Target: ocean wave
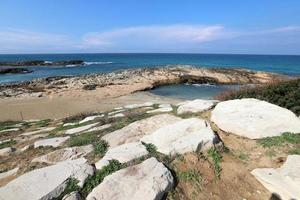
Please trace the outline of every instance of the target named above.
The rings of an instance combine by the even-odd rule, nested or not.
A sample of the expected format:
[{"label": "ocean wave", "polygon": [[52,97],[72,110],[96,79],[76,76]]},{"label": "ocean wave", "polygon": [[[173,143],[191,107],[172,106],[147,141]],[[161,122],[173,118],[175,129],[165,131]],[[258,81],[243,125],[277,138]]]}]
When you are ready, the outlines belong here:
[{"label": "ocean wave", "polygon": [[114,62],[84,62],[84,65],[100,65],[107,64],[111,64]]}]

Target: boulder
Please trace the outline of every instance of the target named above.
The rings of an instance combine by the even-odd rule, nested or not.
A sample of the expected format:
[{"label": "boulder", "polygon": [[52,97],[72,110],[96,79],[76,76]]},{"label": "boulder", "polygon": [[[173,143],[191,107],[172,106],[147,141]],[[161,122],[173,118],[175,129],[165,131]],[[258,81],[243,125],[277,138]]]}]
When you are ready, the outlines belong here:
[{"label": "boulder", "polygon": [[157,130],[151,134],[144,136],[141,140],[141,142],[154,144],[157,148],[157,151],[167,155],[173,155],[177,153],[183,154],[183,153],[195,151],[201,151],[213,147],[214,143],[217,142],[217,138],[208,123],[204,120],[197,118],[191,118],[187,119],[184,119],[173,124],[165,126]]},{"label": "boulder", "polygon": [[37,162],[51,164],[55,164],[62,161],[71,160],[78,159],[76,158],[82,157],[93,151],[93,145],[85,145],[87,146],[71,147],[57,150],[47,154],[33,159],[31,162]]},{"label": "boulder", "polygon": [[100,200],[106,199],[113,200],[117,200],[121,199],[126,200],[140,199],[147,200],[159,200],[173,187],[174,181],[173,177],[171,173],[163,164],[159,162],[154,158],[151,158],[146,160],[140,164],[123,169],[116,172],[104,178],[103,182],[93,189],[91,193],[87,196],[87,200]]},{"label": "boulder", "polygon": [[144,135],[147,135],[164,126],[170,124],[172,124],[180,120],[181,118],[168,114],[160,114],[162,115],[158,115],[150,117],[149,118],[134,122],[123,128],[110,133],[101,138],[105,140],[109,143],[110,147],[114,147],[125,143],[136,142],[140,140]]},{"label": "boulder", "polygon": [[0,173],[0,180],[2,179],[6,179],[5,178],[15,175],[18,171],[19,169],[17,166],[16,168],[9,170],[5,172]]},{"label": "boulder", "polygon": [[135,142],[131,143],[128,143],[117,146],[108,150],[103,158],[95,164],[96,168],[96,169],[100,169],[105,166],[109,164],[109,161],[114,159],[120,161],[118,162],[124,163],[128,162],[132,160],[148,154],[148,152],[143,144],[139,142]]},{"label": "boulder", "polygon": [[79,124],[85,123],[91,121],[96,120],[94,119],[104,117],[104,114],[99,115],[89,116],[79,122]]},{"label": "boulder", "polygon": [[90,124],[83,126],[67,130],[65,133],[66,134],[70,135],[82,132],[87,130],[98,125],[99,123],[100,122],[95,122],[97,123]]},{"label": "boulder", "polygon": [[190,101],[186,101],[178,104],[177,114],[192,113],[196,113],[205,111],[210,109],[218,102],[213,100],[209,100],[195,99],[197,100]]},{"label": "boulder", "polygon": [[300,119],[292,112],[286,109],[270,103],[263,101],[255,99],[237,99],[218,103],[212,112],[211,117],[211,121],[215,123],[218,127],[224,131],[252,139],[257,139],[267,137],[278,136],[285,132],[300,133]]},{"label": "boulder", "polygon": [[272,193],[276,195],[283,200],[300,199],[300,189],[299,191],[300,185],[300,155],[289,155],[285,163],[281,167],[277,169],[271,168],[265,168],[255,169],[251,172],[261,184],[265,187]]},{"label": "boulder", "polygon": [[62,162],[55,165],[50,166],[34,170],[26,173],[15,179],[0,189],[0,200],[29,200],[38,199],[49,200],[59,196],[64,190],[69,179],[74,178],[79,181],[78,185],[82,187],[85,180],[88,176],[94,174],[94,168],[88,164],[86,159],[82,158],[75,160]]},{"label": "boulder", "polygon": [[35,142],[34,143],[34,148],[43,147],[49,146],[56,147],[60,146],[63,143],[71,137],[68,136],[66,137],[56,137],[47,139],[39,140]]}]

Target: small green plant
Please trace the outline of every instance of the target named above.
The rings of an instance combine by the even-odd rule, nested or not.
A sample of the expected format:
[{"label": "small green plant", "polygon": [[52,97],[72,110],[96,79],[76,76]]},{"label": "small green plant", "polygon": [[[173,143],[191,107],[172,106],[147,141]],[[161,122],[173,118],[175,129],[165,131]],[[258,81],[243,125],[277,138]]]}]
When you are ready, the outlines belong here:
[{"label": "small green plant", "polygon": [[16,144],[17,142],[16,141],[12,139],[12,140],[7,141],[0,144],[0,149],[8,147],[12,147],[11,146]]},{"label": "small green plant", "polygon": [[74,178],[69,178],[71,179],[68,179],[66,186],[66,187],[63,192],[63,193],[58,196],[60,197],[53,198],[50,200],[59,200],[63,199],[64,196],[68,194],[69,194],[74,191],[77,191],[81,188],[78,185],[79,181],[78,180]]},{"label": "small green plant", "polygon": [[214,148],[212,148],[208,150],[208,156],[212,159],[214,168],[215,177],[218,179],[220,179],[222,169],[220,163],[222,161],[222,157],[219,152]]},{"label": "small green plant", "polygon": [[101,140],[99,141],[98,141],[93,144],[94,148],[94,153],[97,155],[101,155],[99,156],[103,157],[105,153],[106,153],[109,146],[109,145],[106,141],[102,140]]},{"label": "small green plant", "polygon": [[158,155],[157,148],[154,144],[150,143],[143,143],[146,148],[147,151],[149,152],[150,156],[155,157],[159,156]]},{"label": "small green plant", "polygon": [[257,142],[265,148],[269,148],[273,146],[281,146],[285,144],[285,143],[289,143],[293,144],[300,143],[300,136],[299,134],[295,134],[287,132],[285,133],[284,133],[280,136],[272,137],[268,137],[258,140]]},{"label": "small green plant", "polygon": [[300,155],[300,148],[295,148],[291,150],[288,152],[288,153],[292,155]]},{"label": "small green plant", "polygon": [[102,169],[96,172],[93,176],[89,176],[86,180],[84,184],[82,189],[80,191],[83,196],[86,197],[93,189],[94,188],[102,182],[105,177],[114,172],[119,170],[124,167],[123,166],[119,161],[115,160],[110,160],[108,165],[103,167]]},{"label": "small green plant", "polygon": [[13,126],[22,122],[19,121],[2,121],[4,122],[0,122],[0,131],[7,129],[14,128],[16,128]]},{"label": "small green plant", "polygon": [[48,126],[51,121],[50,119],[44,119],[46,120],[41,120],[35,123],[35,125],[39,127],[43,127]]},{"label": "small green plant", "polygon": [[180,172],[178,172],[177,175],[180,180],[184,181],[193,182],[191,183],[198,185],[196,186],[200,186],[201,184],[202,178],[200,173],[194,169],[195,170],[191,170]]}]

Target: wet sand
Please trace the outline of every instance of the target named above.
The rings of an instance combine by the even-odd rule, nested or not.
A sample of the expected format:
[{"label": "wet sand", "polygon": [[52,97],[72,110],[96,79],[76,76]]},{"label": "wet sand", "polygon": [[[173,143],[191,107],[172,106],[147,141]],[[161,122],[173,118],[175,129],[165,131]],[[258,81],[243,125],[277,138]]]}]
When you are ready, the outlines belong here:
[{"label": "wet sand", "polygon": [[73,95],[55,96],[23,98],[14,98],[4,99],[0,100],[0,121],[11,120],[22,120],[22,117],[24,120],[35,119],[58,119],[63,118],[81,113],[98,112],[102,112],[111,110],[114,108],[130,104],[141,103],[145,102],[164,103],[176,103],[182,101],[182,100],[158,96],[148,92],[139,92],[131,94],[113,98],[98,98],[97,93],[89,93],[79,94],[75,96]]}]

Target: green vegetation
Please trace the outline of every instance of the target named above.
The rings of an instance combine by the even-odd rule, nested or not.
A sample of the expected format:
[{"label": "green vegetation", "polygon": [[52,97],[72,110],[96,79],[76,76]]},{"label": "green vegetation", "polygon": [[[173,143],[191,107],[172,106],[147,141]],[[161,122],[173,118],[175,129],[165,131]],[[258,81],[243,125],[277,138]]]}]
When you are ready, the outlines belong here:
[{"label": "green vegetation", "polygon": [[22,122],[19,121],[2,121],[4,122],[0,122],[0,131],[7,129],[16,128],[13,126]]},{"label": "green vegetation", "polygon": [[178,172],[177,175],[180,180],[190,182],[199,187],[201,186],[201,184],[202,178],[200,173],[194,169],[195,170],[191,170],[180,172]]},{"label": "green vegetation", "polygon": [[94,188],[102,182],[105,177],[114,172],[119,170],[125,166],[120,163],[119,161],[115,160],[110,160],[108,165],[103,167],[102,169],[96,172],[93,176],[89,176],[86,180],[83,187],[80,191],[83,197],[86,197],[93,189]]},{"label": "green vegetation", "polygon": [[265,148],[269,148],[275,146],[282,146],[286,143],[296,144],[300,143],[300,134],[294,134],[290,133],[286,132],[288,133],[284,133],[280,136],[273,137],[269,137],[257,140],[257,143],[261,145]]},{"label": "green vegetation", "polygon": [[81,188],[78,185],[79,181],[78,180],[74,178],[70,178],[67,183],[66,186],[65,190],[64,191],[59,197],[53,198],[51,199],[54,200],[61,200],[65,195],[69,194],[74,191],[77,191]]},{"label": "green vegetation", "polygon": [[292,155],[300,155],[300,148],[295,148],[291,150],[288,152],[288,153]]},{"label": "green vegetation", "polygon": [[155,157],[159,156],[158,155],[157,148],[154,144],[148,143],[149,144],[144,143],[142,144],[147,148],[145,149],[149,152],[150,156]]},{"label": "green vegetation", "polygon": [[238,158],[245,161],[249,159],[249,154],[243,152],[239,152],[237,155],[237,159]]},{"label": "green vegetation", "polygon": [[91,144],[96,141],[97,141],[96,137],[97,136],[91,133],[86,133],[84,134],[79,135],[75,136],[72,136],[68,141],[69,146],[81,146],[89,144]]},{"label": "green vegetation", "polygon": [[212,159],[213,163],[214,170],[215,176],[218,179],[220,179],[222,169],[220,163],[222,161],[222,157],[220,153],[214,148],[212,148],[208,150],[208,157],[210,157]]},{"label": "green vegetation", "polygon": [[292,111],[298,115],[300,115],[300,79],[296,79],[294,80],[284,81],[273,83],[266,85],[262,86],[258,86],[254,88],[246,88],[236,91],[228,91],[221,94],[216,97],[217,99],[222,100],[227,100],[245,98],[254,98],[267,101],[271,103],[275,104],[288,109]]},{"label": "green vegetation", "polygon": [[50,119],[44,119],[46,120],[41,120],[35,123],[35,125],[39,127],[43,127],[48,126],[51,121]]},{"label": "green vegetation", "polygon": [[4,142],[0,144],[0,149],[2,149],[7,147],[11,147],[11,146],[16,144],[17,142],[15,140],[11,139],[11,140]]},{"label": "green vegetation", "polygon": [[106,141],[102,140],[101,140],[99,141],[98,141],[93,144],[94,148],[94,152],[96,155],[100,155],[102,157],[104,156],[108,149],[109,145]]}]

